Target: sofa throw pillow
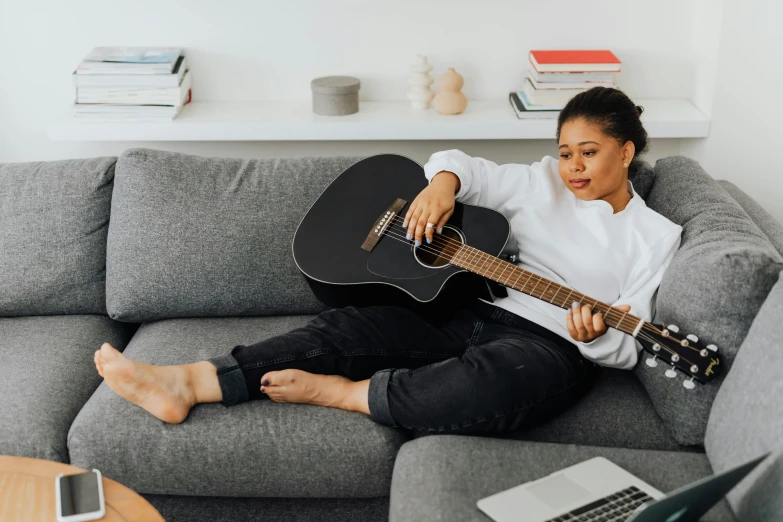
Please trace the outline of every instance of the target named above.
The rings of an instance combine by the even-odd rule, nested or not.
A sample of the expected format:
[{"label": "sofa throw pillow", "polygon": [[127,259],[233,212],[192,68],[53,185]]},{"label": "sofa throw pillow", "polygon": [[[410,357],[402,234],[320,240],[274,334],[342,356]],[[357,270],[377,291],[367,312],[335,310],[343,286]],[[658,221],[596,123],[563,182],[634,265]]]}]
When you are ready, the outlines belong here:
[{"label": "sofa throw pillow", "polygon": [[664,367],[652,368],[641,362],[634,370],[649,394],[657,411],[677,442],[686,445],[703,445],[708,416],[716,394],[755,316],[783,268],[783,260],[767,238],[735,200],[693,160],[678,156],[658,160],[655,165],[655,182],[647,200],[648,206],[683,227],[682,243],[665,274],[658,290],[654,322],[678,325],[681,334],[696,334],[703,342],[717,344],[723,359],[723,373],[709,384],[688,390],[683,387],[681,373],[674,380],[664,377]]},{"label": "sofa throw pillow", "polygon": [[106,244],[116,157],[101,157],[97,158],[0,164],[0,316],[83,314],[106,314],[105,295],[105,272]]},{"label": "sofa throw pillow", "polygon": [[783,520],[783,459],[781,441],[783,434],[783,382],[780,378],[780,371],[783,366],[783,352],[780,348],[783,335],[783,280],[779,280],[772,290],[755,318],[730,371],[716,397],[709,418],[705,440],[706,453],[715,472],[720,472],[769,452],[776,452],[726,495],[739,520]]},{"label": "sofa throw pillow", "polygon": [[328,308],[317,300],[294,263],[292,252],[292,239],[297,226],[315,200],[332,180],[360,158],[342,157],[313,157],[282,159],[251,159],[204,157],[135,147],[126,151],[118,158],[107,250],[107,308],[111,318],[127,321],[147,321],[178,317],[237,316],[316,313]]}]

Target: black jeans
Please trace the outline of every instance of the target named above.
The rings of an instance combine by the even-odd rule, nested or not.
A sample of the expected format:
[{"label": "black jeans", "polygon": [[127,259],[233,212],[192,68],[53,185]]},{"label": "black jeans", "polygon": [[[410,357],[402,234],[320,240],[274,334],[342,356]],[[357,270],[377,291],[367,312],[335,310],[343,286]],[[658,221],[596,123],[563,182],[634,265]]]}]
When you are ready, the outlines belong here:
[{"label": "black jeans", "polygon": [[249,346],[235,346],[231,353],[210,360],[216,367],[225,406],[266,397],[260,390],[260,379],[266,372],[292,368],[318,374],[337,374],[354,381],[370,379],[368,400],[371,418],[380,424],[408,429],[419,434],[440,433],[502,435],[533,425],[560,413],[586,393],[600,373],[601,367],[583,357],[573,344],[546,329],[501,308],[476,300],[475,304],[438,320],[429,320],[403,307],[381,306],[358,308],[350,307],[323,312],[305,326]]}]

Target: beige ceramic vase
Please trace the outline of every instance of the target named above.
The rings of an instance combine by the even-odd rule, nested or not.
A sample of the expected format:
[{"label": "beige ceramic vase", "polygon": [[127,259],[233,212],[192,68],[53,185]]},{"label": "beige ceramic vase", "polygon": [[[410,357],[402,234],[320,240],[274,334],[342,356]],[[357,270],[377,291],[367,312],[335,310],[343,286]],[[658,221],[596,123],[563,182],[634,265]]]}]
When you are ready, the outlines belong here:
[{"label": "beige ceramic vase", "polygon": [[439,89],[432,102],[432,106],[438,113],[445,114],[458,114],[464,111],[468,103],[466,96],[460,92],[464,84],[464,78],[452,68],[450,68],[440,76],[437,82]]}]

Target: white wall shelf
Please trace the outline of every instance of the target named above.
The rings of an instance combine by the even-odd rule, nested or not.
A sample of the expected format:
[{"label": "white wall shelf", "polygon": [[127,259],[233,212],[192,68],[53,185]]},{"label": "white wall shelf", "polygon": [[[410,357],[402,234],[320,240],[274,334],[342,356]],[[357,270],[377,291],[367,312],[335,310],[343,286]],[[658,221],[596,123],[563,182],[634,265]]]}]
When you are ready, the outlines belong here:
[{"label": "white wall shelf", "polygon": [[[236,141],[379,140],[485,140],[508,139],[555,139],[556,120],[517,120],[507,100],[490,101],[471,101],[463,114],[450,116],[438,114],[432,110],[416,110],[406,101],[360,101],[360,111],[353,115],[334,117],[320,116],[312,113],[310,101],[262,102],[194,102],[185,107],[179,117],[172,122],[90,123],[74,121],[69,114],[49,124],[49,139],[65,141]],[[691,138],[708,136],[710,120],[688,101],[680,99],[642,99],[634,102],[645,107],[642,120],[650,138]]]}]

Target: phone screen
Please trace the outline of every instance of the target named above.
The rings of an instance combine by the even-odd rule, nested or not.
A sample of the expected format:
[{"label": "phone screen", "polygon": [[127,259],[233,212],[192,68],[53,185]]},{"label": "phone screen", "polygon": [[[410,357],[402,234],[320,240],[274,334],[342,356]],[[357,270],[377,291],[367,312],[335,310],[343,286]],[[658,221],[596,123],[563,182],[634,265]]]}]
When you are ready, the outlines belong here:
[{"label": "phone screen", "polygon": [[99,511],[100,507],[98,484],[98,475],[93,471],[83,473],[60,477],[61,512],[63,516],[68,516]]}]

